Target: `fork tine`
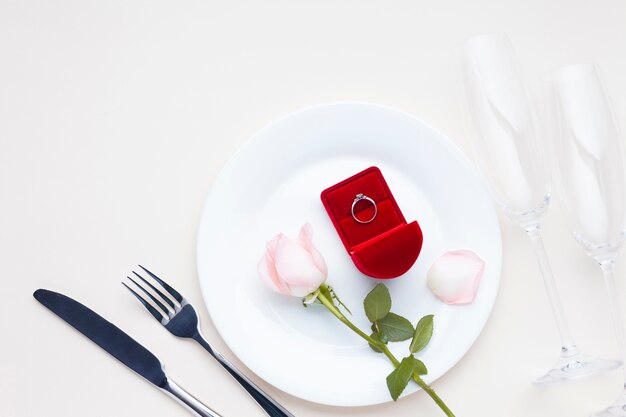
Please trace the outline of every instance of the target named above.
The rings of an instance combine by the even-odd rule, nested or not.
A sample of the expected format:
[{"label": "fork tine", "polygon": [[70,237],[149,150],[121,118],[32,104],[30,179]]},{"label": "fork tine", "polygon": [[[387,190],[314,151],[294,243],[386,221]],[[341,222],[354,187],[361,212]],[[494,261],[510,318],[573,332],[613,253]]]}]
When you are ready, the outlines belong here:
[{"label": "fork tine", "polygon": [[156,281],[170,294],[180,303],[182,304],[183,300],[183,298],[178,292],[165,282],[154,274],[145,268],[141,265],[138,266],[141,268],[148,274]]},{"label": "fork tine", "polygon": [[142,297],[125,283],[121,282],[144,306],[157,320],[157,321],[162,322],[163,318],[162,314],[157,310],[149,303]]},{"label": "fork tine", "polygon": [[176,308],[174,302],[153,285],[137,273],[134,271],[131,272],[138,277],[140,279],[154,291],[169,305],[170,305],[175,312]]},{"label": "fork tine", "polygon": [[[155,303],[164,312],[169,316],[173,313],[170,309],[166,307],[163,303],[149,292],[141,285],[136,281],[130,277],[128,275],[127,278],[133,282],[137,287]],[[162,296],[164,295],[160,294],[158,294]]]}]

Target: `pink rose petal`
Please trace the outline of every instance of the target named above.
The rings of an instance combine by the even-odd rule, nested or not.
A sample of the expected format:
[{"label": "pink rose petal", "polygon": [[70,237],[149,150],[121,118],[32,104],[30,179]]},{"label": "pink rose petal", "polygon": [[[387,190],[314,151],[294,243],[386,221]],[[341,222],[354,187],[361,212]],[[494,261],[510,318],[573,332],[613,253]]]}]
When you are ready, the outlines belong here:
[{"label": "pink rose petal", "polygon": [[471,303],[475,298],[484,270],[485,262],[473,252],[468,250],[454,250],[446,253],[439,257],[431,266],[427,275],[427,284],[430,289],[439,299],[447,304],[464,304]]},{"label": "pink rose petal", "polygon": [[317,267],[324,275],[328,274],[327,266],[323,257],[321,254],[313,244],[312,241],[313,235],[312,228],[310,223],[305,223],[302,227],[299,233],[299,239],[302,243],[305,249],[310,252],[311,256]]},{"label": "pink rose petal", "polygon": [[266,252],[259,262],[257,266],[257,270],[259,275],[265,284],[271,289],[276,292],[286,295],[290,295],[291,293],[288,287],[283,283],[281,281],[276,271],[273,260],[269,252]]},{"label": "pink rose petal", "polygon": [[312,227],[307,223],[301,227],[298,239],[291,239],[282,234],[278,235],[266,244],[266,251],[257,266],[258,273],[263,282],[271,289],[282,294],[304,297],[318,289],[326,280],[328,272],[326,264],[322,256],[312,243]]}]

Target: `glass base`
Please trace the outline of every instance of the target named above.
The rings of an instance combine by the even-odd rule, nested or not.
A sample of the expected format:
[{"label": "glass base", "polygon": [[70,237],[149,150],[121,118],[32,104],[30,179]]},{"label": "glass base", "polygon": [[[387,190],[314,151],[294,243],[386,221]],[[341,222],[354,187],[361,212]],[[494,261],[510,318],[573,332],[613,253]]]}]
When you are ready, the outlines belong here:
[{"label": "glass base", "polygon": [[626,393],[623,393],[613,405],[606,409],[598,413],[592,415],[591,417],[626,417]]},{"label": "glass base", "polygon": [[[547,385],[567,381],[586,376],[608,372],[621,366],[622,362],[617,360],[609,360],[597,358],[587,355],[578,353],[571,356],[563,357],[559,362],[556,367],[550,370],[544,375],[536,379],[532,384],[539,385]],[[606,415],[611,417],[611,414]]]}]

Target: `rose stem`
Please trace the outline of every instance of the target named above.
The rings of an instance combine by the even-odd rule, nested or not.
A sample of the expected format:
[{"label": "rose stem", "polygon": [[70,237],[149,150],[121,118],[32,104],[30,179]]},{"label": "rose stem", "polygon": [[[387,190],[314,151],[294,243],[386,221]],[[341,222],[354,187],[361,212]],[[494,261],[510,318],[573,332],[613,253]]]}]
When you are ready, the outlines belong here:
[{"label": "rose stem", "polygon": [[[399,367],[399,362],[385,344],[372,338],[357,327],[336,307],[332,301],[325,297],[321,291],[317,295],[318,300],[334,315],[343,323],[352,330],[369,343],[375,346],[385,354],[395,367]],[[414,371],[413,380],[429,395],[448,417],[456,417],[443,401],[429,385]]]}]

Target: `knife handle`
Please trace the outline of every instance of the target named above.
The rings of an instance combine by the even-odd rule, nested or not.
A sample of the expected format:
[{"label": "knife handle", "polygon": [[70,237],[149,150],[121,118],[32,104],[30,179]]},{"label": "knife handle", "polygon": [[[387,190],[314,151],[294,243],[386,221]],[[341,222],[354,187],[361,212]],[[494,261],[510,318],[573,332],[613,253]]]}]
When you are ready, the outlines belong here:
[{"label": "knife handle", "polygon": [[189,409],[201,417],[221,417],[221,415],[214,411],[194,397],[177,384],[172,380],[168,378],[166,384],[162,389],[168,393]]}]

